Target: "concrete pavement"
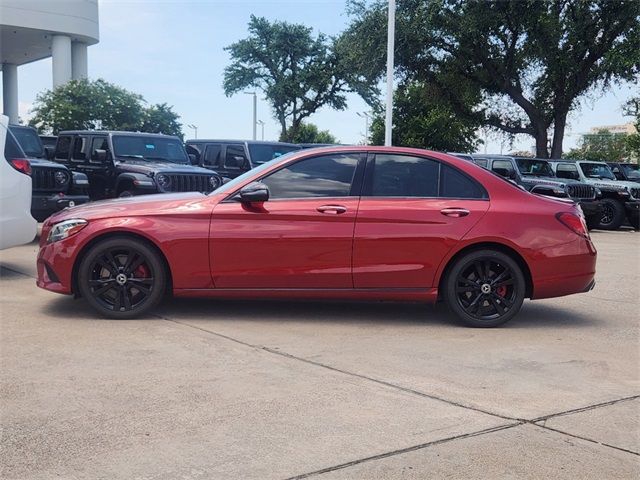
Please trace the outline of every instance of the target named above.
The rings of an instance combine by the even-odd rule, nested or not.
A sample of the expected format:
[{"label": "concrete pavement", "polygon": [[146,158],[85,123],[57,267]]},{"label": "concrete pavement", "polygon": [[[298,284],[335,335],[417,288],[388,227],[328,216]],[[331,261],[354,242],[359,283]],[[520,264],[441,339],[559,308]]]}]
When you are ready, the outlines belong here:
[{"label": "concrete pavement", "polygon": [[593,237],[599,251],[597,286],[590,294],[526,303],[519,316],[502,329],[472,330],[454,324],[442,308],[403,304],[312,302],[308,303],[172,300],[145,320],[119,321],[99,319],[80,301],[39,290],[34,286],[36,244],[0,252],[0,327],[1,477],[9,479],[69,479],[350,478],[637,478],[640,474],[640,365],[639,334],[640,235],[630,232],[594,232]]}]

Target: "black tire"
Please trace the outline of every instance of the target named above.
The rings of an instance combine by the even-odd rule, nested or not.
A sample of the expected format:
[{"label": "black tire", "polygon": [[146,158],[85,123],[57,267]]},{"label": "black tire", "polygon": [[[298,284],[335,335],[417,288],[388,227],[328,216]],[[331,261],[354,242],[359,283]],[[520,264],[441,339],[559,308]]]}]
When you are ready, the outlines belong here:
[{"label": "black tire", "polygon": [[616,200],[609,198],[605,198],[601,200],[603,211],[602,216],[598,222],[597,228],[605,230],[616,230],[621,226],[625,219],[625,209],[623,204]]},{"label": "black tire", "polygon": [[134,192],[132,190],[126,189],[125,190],[119,191],[118,194],[118,198],[125,198],[134,196]]},{"label": "black tire", "polygon": [[457,260],[448,271],[444,284],[444,299],[449,309],[465,324],[472,327],[495,327],[503,324],[515,316],[519,311],[524,300],[526,288],[525,278],[521,268],[516,261],[509,256],[501,252],[493,250],[479,250],[468,253]]},{"label": "black tire", "polygon": [[124,237],[114,237],[100,242],[90,248],[79,264],[77,282],[79,292],[98,313],[109,318],[124,319],[139,317],[155,307],[161,301],[166,289],[167,275],[163,262],[155,250],[142,241]]}]

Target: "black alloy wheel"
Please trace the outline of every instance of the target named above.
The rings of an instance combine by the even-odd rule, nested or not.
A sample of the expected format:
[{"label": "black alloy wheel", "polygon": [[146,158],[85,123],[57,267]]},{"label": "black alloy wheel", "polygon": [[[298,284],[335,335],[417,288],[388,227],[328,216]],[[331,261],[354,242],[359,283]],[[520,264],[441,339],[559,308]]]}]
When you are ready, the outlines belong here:
[{"label": "black alloy wheel", "polygon": [[625,215],[624,207],[621,202],[610,198],[601,199],[602,209],[602,215],[598,223],[597,228],[607,230],[615,230],[619,228],[624,221]]},{"label": "black alloy wheel", "polygon": [[141,315],[157,305],[164,295],[166,286],[166,273],[163,263],[156,252],[145,243],[129,238],[112,238],[94,245],[82,260],[78,272],[78,287],[81,294],[93,308],[103,315],[113,318],[131,318]]},{"label": "black alloy wheel", "polygon": [[493,327],[504,323],[517,314],[521,307],[524,299],[526,286],[523,273],[519,265],[509,256],[501,252],[489,250],[482,250],[470,253],[459,259],[450,270],[445,283],[445,299],[450,309],[466,324],[475,327]]}]

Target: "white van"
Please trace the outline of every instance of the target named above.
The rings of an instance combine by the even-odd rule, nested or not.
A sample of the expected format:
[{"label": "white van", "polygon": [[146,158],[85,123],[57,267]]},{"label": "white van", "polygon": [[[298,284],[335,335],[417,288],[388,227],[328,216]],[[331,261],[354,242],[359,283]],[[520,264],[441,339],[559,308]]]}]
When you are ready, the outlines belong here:
[{"label": "white van", "polygon": [[8,130],[8,116],[0,115],[0,161],[0,249],[5,249],[14,246],[31,242],[35,237],[37,229],[37,223],[31,215],[32,181],[30,174],[31,170],[29,162],[16,140]]}]

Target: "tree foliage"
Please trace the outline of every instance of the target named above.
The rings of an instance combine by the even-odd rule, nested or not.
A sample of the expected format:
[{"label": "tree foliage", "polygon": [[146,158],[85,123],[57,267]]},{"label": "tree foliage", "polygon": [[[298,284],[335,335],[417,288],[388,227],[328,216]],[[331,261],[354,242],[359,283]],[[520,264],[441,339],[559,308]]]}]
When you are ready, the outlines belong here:
[{"label": "tree foliage", "polygon": [[[452,91],[456,91],[461,83],[469,82],[482,92],[482,100],[477,107],[483,118],[483,124],[511,135],[528,134],[535,138],[538,157],[560,157],[568,114],[585,95],[616,82],[636,79],[640,70],[640,3],[636,0],[424,0],[399,0],[396,18],[396,63],[398,75],[403,79],[435,82]],[[386,1],[377,0],[370,4],[360,1],[351,1],[352,23],[343,36],[344,42],[351,44],[353,66],[362,75],[373,81],[380,79],[385,70]],[[553,128],[551,152],[547,151],[547,132]]]},{"label": "tree foliage", "polygon": [[178,115],[166,104],[148,106],[142,96],[110,83],[102,79],[92,80],[83,79],[71,81],[54,89],[38,94],[32,110],[33,116],[28,123],[37,128],[40,132],[57,134],[60,130],[90,130],[99,129],[149,132],[181,135],[181,126]]},{"label": "tree foliage", "polygon": [[338,110],[346,109],[346,93],[356,90],[366,97],[370,96],[371,89],[366,82],[362,82],[342,60],[341,50],[334,41],[322,34],[313,37],[312,29],[302,25],[278,21],[272,22],[252,15],[248,26],[249,36],[226,47],[233,62],[225,68],[223,86],[227,97],[251,87],[263,91],[281,127],[281,140],[290,140],[295,137],[303,121],[321,108],[328,107]]},{"label": "tree foliage", "polygon": [[310,123],[304,122],[299,125],[298,129],[294,132],[287,132],[286,141],[297,143],[308,143],[331,144],[336,144],[340,142],[327,130],[319,130],[317,126]]},{"label": "tree foliage", "polygon": [[[394,145],[446,151],[463,152],[473,152],[478,144],[477,131],[479,125],[472,112],[468,111],[466,115],[457,115],[451,106],[451,102],[447,98],[447,93],[441,91],[437,85],[414,82],[398,86],[394,96],[392,141]],[[376,145],[384,144],[385,131],[384,112],[380,110],[373,119],[371,130],[371,142]],[[473,100],[467,99],[457,99],[461,103],[473,105]],[[472,96],[472,92],[466,92]]]},{"label": "tree foliage", "polygon": [[621,133],[613,133],[604,129],[591,134],[587,134],[583,135],[581,143],[578,147],[570,150],[566,155],[567,158],[612,162],[622,162],[629,161],[631,156],[628,141],[628,135]]},{"label": "tree foliage", "polygon": [[634,158],[636,162],[640,163],[640,96],[629,99],[623,106],[623,112],[625,116],[629,116],[634,118],[634,122],[636,133],[628,135],[626,140],[630,155]]}]

